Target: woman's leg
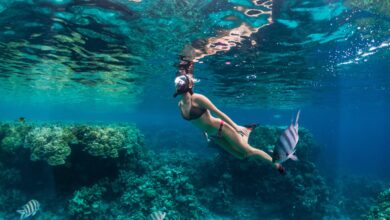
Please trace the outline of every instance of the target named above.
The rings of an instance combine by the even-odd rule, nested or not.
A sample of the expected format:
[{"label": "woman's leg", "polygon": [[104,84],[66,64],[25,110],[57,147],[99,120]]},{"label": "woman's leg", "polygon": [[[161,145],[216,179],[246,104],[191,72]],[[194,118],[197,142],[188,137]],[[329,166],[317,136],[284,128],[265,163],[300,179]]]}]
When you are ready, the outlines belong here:
[{"label": "woman's leg", "polygon": [[[225,124],[222,130],[222,134],[223,140],[227,143],[222,147],[225,149],[229,152],[236,152],[235,156],[241,159],[251,157],[257,158],[272,164],[272,158],[270,155],[263,151],[255,148],[249,145],[230,125],[226,124]],[[230,148],[230,151],[229,149],[225,148]]]},{"label": "woman's leg", "polygon": [[234,156],[239,159],[243,159],[245,158],[245,154],[236,150],[233,146],[232,146],[223,138],[216,138],[212,140],[219,146],[221,147],[228,152]]}]

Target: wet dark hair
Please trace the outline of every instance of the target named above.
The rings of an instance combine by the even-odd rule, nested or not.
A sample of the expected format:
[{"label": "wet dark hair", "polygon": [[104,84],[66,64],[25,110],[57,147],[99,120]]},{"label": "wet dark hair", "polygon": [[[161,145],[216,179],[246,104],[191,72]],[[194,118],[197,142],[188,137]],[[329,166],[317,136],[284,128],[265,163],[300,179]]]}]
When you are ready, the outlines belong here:
[{"label": "wet dark hair", "polygon": [[[189,60],[184,56],[180,55],[179,58],[180,62],[175,66],[178,67],[178,72],[177,70],[176,76],[185,75],[193,75],[193,66],[194,62],[190,60]],[[184,70],[184,74],[183,72]]]}]

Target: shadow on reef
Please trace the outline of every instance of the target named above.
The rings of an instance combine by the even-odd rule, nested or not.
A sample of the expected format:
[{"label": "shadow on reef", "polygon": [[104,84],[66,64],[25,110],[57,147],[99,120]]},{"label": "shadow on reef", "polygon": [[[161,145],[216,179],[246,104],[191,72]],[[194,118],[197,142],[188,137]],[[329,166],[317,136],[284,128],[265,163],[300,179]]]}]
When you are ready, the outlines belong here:
[{"label": "shadow on reef", "polygon": [[[216,156],[205,158],[195,154],[178,150],[173,140],[171,146],[162,146],[166,149],[175,148],[157,153],[151,151],[145,146],[144,137],[135,125],[111,124],[100,125],[86,124],[42,124],[4,123],[0,126],[0,217],[8,218],[18,218],[15,210],[31,199],[37,199],[41,204],[43,210],[34,219],[143,219],[155,210],[167,212],[167,219],[208,219],[212,218],[235,219],[320,219],[330,215],[329,219],[342,218],[341,201],[348,210],[362,214],[374,203],[373,197],[384,187],[368,183],[362,188],[357,183],[361,180],[351,179],[338,188],[331,187],[320,174],[314,162],[320,148],[309,131],[301,128],[297,154],[299,162],[287,161],[285,165],[289,173],[283,177],[275,170],[263,162],[254,160],[238,160],[221,150]],[[250,143],[265,150],[272,149],[283,128],[267,126],[261,126],[253,131],[250,138]],[[347,198],[350,194],[369,198],[363,206]],[[354,187],[349,192],[347,183]],[[360,194],[355,192],[361,190]]]}]

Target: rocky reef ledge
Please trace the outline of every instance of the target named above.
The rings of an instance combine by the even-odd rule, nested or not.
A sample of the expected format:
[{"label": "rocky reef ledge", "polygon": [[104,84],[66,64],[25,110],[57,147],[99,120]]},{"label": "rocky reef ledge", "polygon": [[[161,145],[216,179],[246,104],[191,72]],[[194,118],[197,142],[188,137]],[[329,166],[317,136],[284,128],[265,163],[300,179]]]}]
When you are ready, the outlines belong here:
[{"label": "rocky reef ledge", "polygon": [[389,188],[384,191],[380,193],[377,199],[377,204],[371,207],[371,208],[369,212],[364,218],[368,220],[386,220],[390,219],[390,188]]},{"label": "rocky reef ledge", "polygon": [[[334,191],[320,174],[314,162],[319,152],[320,148],[309,131],[301,128],[297,154],[299,162],[288,161],[285,165],[288,171],[287,175],[282,176],[268,165],[256,160],[237,160],[222,150],[213,157],[204,158],[197,154],[178,150],[173,139],[170,147],[163,146],[166,151],[156,153],[145,145],[145,137],[134,124],[41,124],[19,123],[0,123],[0,218],[11,219],[18,218],[15,210],[32,198],[40,202],[43,210],[34,219],[143,219],[154,211],[165,211],[168,219],[265,219],[306,219],[320,219],[326,216],[336,216],[340,214],[330,195]],[[255,129],[250,138],[251,144],[267,150],[273,147],[283,128],[264,126]],[[171,144],[165,140],[163,144]]]}]

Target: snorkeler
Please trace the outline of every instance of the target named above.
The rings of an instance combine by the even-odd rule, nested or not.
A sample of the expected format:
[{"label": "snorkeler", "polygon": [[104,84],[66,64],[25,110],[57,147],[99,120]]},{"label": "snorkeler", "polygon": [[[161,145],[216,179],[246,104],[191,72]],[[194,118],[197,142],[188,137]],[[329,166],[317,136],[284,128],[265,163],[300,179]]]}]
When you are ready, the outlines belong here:
[{"label": "snorkeler", "polygon": [[[282,174],[285,174],[285,169],[281,164],[272,162],[272,157],[262,150],[254,148],[248,144],[248,138],[251,131],[250,127],[246,127],[240,126],[235,123],[225,114],[221,111],[204,95],[193,92],[193,61],[192,61],[184,56],[180,56],[179,70],[178,71],[175,80],[176,91],[173,97],[181,96],[178,106],[184,119],[189,121],[194,125],[203,131],[207,139],[211,139],[218,145],[231,154],[240,159],[250,158],[258,158],[271,164]],[[218,117],[213,117],[211,113],[215,114]]]}]

